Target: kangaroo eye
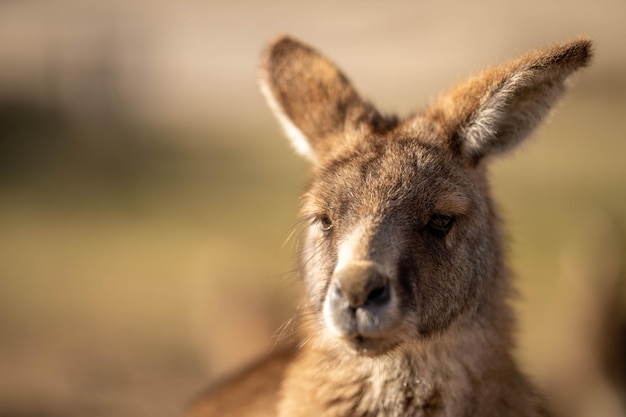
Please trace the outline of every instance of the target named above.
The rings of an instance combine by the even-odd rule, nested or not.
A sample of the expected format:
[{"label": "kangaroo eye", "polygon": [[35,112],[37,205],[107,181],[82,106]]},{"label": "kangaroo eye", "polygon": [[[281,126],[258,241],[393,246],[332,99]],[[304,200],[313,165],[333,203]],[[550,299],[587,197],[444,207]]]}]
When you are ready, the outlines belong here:
[{"label": "kangaroo eye", "polygon": [[427,226],[428,231],[435,235],[439,237],[444,237],[451,229],[455,222],[455,217],[447,215],[439,214],[434,214],[431,218]]},{"label": "kangaroo eye", "polygon": [[328,232],[333,228],[333,224],[331,219],[330,219],[328,215],[321,215],[319,219],[321,226],[322,231],[327,232]]}]

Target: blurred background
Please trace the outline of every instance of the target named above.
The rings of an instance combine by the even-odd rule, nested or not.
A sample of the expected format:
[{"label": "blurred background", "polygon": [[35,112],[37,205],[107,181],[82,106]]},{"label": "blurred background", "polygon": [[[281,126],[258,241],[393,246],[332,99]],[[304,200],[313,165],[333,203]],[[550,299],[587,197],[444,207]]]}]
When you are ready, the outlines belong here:
[{"label": "blurred background", "polygon": [[530,49],[585,34],[596,41],[594,64],[582,72],[550,121],[518,152],[492,166],[493,187],[511,236],[510,255],[521,298],[514,304],[520,316],[518,355],[525,371],[545,389],[560,416],[624,416],[626,289],[624,283],[626,212],[626,49],[626,4],[623,0],[502,2],[498,1],[342,1],[291,2],[287,1],[0,0],[0,416],[176,416],[208,383],[273,348],[277,329],[290,318],[300,292],[294,272],[296,238],[288,239],[297,220],[298,197],[306,182],[307,165],[291,150],[256,88],[258,54],[268,40],[286,31],[316,46],[340,65],[364,94],[387,112],[407,113],[422,107],[442,90],[487,65],[511,58]]}]

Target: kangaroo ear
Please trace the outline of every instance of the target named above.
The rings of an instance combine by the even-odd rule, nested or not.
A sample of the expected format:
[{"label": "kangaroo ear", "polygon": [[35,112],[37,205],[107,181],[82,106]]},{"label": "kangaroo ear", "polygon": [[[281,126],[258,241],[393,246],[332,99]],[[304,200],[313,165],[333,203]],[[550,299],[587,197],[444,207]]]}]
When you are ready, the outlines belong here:
[{"label": "kangaroo ear", "polygon": [[332,62],[311,48],[287,36],[283,36],[271,43],[263,53],[260,86],[266,99],[297,151],[313,162],[318,162],[343,142],[347,142],[361,136],[368,131],[382,129],[385,121],[372,105],[362,100],[347,78]]},{"label": "kangaroo ear", "polygon": [[513,148],[539,124],[564,91],[566,79],[574,72],[588,63],[591,56],[591,40],[581,38],[570,42],[534,52],[501,66],[490,69],[455,88],[427,111],[427,116],[436,121],[443,128],[452,148],[475,163],[487,155],[506,151]]}]

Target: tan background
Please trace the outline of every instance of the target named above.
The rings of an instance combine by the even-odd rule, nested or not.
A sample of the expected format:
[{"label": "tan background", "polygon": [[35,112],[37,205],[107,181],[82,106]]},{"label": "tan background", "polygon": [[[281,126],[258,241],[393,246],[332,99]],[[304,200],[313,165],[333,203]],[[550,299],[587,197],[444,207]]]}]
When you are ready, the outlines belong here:
[{"label": "tan background", "polygon": [[306,163],[293,155],[256,88],[257,57],[266,41],[286,31],[318,47],[342,66],[361,91],[385,111],[405,113],[421,107],[444,88],[488,64],[508,59],[529,49],[586,33],[597,42],[595,63],[578,77],[574,88],[545,127],[514,156],[494,164],[493,185],[511,236],[512,263],[520,291],[519,355],[525,370],[544,386],[563,416],[623,416],[626,300],[622,269],[626,223],[626,2],[619,0],[506,2],[491,0],[469,2],[421,1],[191,1],[0,1],[0,416],[172,416],[209,382],[271,348],[277,328],[288,319],[296,301],[299,286],[293,273],[295,238],[287,239],[297,219],[298,194],[306,182]]}]

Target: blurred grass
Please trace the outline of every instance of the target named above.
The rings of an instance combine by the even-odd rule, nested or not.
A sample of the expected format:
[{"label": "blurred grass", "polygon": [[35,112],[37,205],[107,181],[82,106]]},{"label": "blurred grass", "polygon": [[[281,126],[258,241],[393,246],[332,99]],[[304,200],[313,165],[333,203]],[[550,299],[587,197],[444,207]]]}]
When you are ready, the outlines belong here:
[{"label": "blurred grass", "polygon": [[[251,138],[242,150],[242,140],[217,132],[205,139],[202,146],[189,149],[160,145],[168,142],[140,139],[152,133],[122,127],[98,132],[110,141],[98,141],[100,149],[85,147],[84,132],[56,132],[65,141],[63,150],[27,169],[6,171],[0,182],[0,327],[3,337],[0,346],[0,368],[12,378],[0,378],[0,402],[10,405],[22,401],[27,408],[32,406],[27,393],[66,404],[59,412],[80,415],[82,401],[99,409],[115,408],[115,415],[134,414],[137,405],[159,415],[173,414],[212,376],[268,345],[276,324],[286,317],[291,303],[275,302],[277,292],[287,300],[286,293],[292,290],[293,251],[280,248],[290,225],[296,222],[297,194],[303,183],[302,170],[298,170],[286,143],[263,134],[238,133]],[[223,323],[238,324],[237,317],[258,329],[258,339],[236,349],[240,336]],[[135,140],[120,153],[115,150],[125,135]],[[264,327],[259,325],[266,316],[275,318]],[[153,388],[159,391],[160,401],[153,402]],[[145,383],[145,392],[136,392]],[[256,334],[252,329],[243,336]]]},{"label": "blurred grass", "polygon": [[554,255],[577,233],[591,213],[599,211],[612,218],[623,229],[626,225],[626,166],[621,159],[626,151],[626,144],[619,136],[619,130],[616,125],[626,110],[626,102],[620,99],[610,100],[593,96],[572,94],[545,127],[519,151],[510,158],[498,161],[492,176],[496,195],[502,204],[512,242],[514,269],[524,278],[519,280],[520,284],[539,289],[532,298],[547,297],[546,286],[558,275],[558,257]]}]

